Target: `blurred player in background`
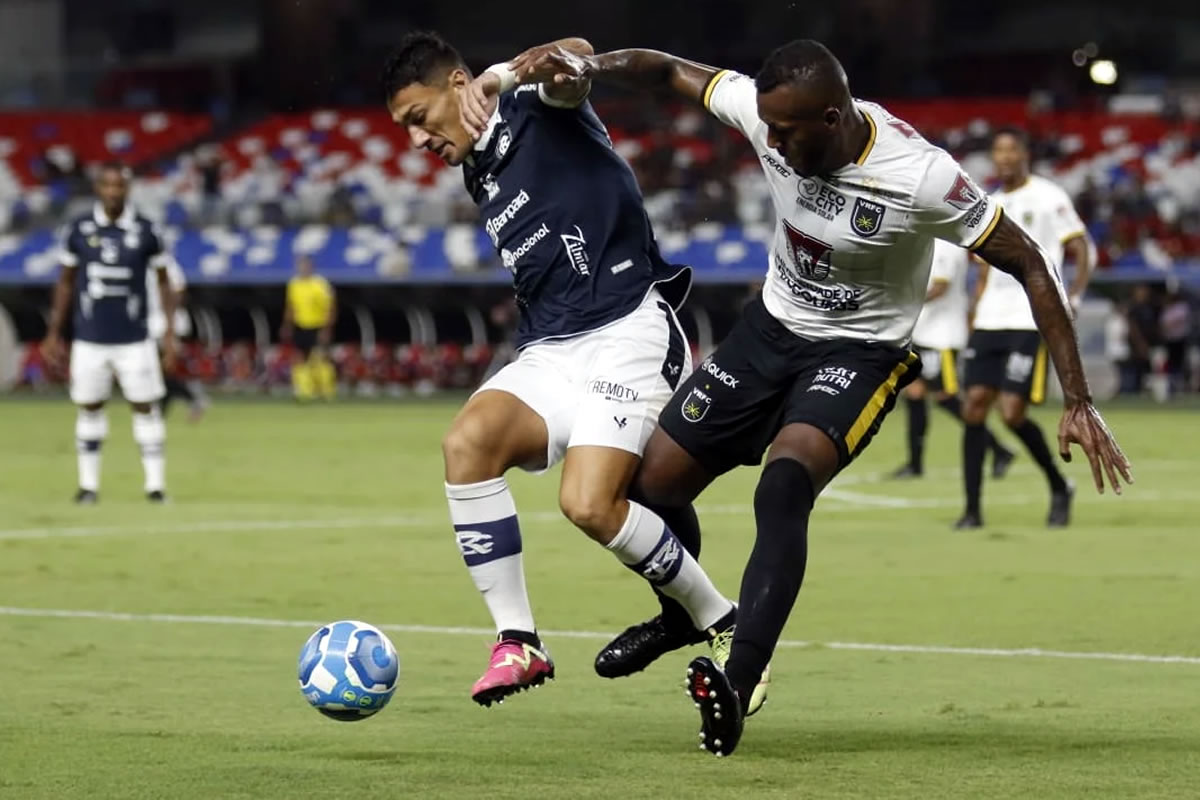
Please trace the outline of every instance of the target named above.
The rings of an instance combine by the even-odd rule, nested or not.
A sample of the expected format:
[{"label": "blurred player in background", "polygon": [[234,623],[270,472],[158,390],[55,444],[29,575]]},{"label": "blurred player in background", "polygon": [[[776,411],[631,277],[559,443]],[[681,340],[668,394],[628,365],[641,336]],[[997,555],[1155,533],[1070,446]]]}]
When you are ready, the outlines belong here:
[{"label": "blurred player in background", "polygon": [[842,64],[820,43],[799,39],[770,53],[755,79],[650,50],[624,50],[587,57],[550,44],[527,51],[513,64],[522,80],[568,82],[592,77],[648,90],[670,89],[703,107],[748,138],[771,187],[777,221],[762,298],[748,305],[734,330],[675,393],[649,443],[638,478],[639,492],[662,503],[689,503],[721,473],[766,459],[753,500],[758,534],[742,580],[733,650],[724,668],[701,656],[688,669],[688,689],[701,714],[701,746],[719,756],[733,752],[742,734],[744,709],[773,652],[802,584],[807,560],[809,515],[819,492],[866,447],[920,362],[907,345],[926,292],[935,237],[968,249],[1022,281],[1053,351],[1066,394],[1059,449],[1069,459],[1069,443],[1080,443],[1091,462],[1097,489],[1103,491],[1105,471],[1115,491],[1129,465],[1092,404],[1067,303],[1054,277],[1054,267],[1034,241],[976,186],[949,154],[923,140],[913,128],[878,105],[853,99]]},{"label": "blurred player in background", "polygon": [[[133,411],[133,436],[141,451],[146,498],[153,502],[165,501],[165,426],[157,403],[165,393],[159,355],[147,327],[148,272],[156,273],[163,311],[168,317],[174,314],[175,302],[165,268],[171,259],[153,225],[127,202],[131,173],[122,164],[108,163],[99,168],[94,186],[98,199],[91,213],[66,225],[60,256],[62,268],[54,293],[51,315],[43,350],[49,362],[61,366],[64,360],[63,328],[68,312],[73,308],[73,340],[70,352],[70,397],[77,406],[76,439],[78,458],[78,504],[97,503],[100,484],[101,449],[109,431],[104,407],[111,394],[114,375]],[[167,330],[162,338],[162,363],[172,370],[177,355],[174,332]]]},{"label": "blurred player in background", "polygon": [[[1046,477],[1052,494],[1047,524],[1055,528],[1069,524],[1074,487],[1060,471],[1040,425],[1027,416],[1028,406],[1044,402],[1048,372],[1048,351],[1025,288],[1017,276],[992,270],[983,262],[972,305],[973,330],[969,339],[965,375],[966,397],[964,410],[963,467],[966,508],[956,527],[964,530],[983,526],[981,503],[983,463],[990,437],[985,424],[989,410],[999,397],[1000,414],[1008,428],[1021,440]],[[1065,258],[1075,263],[1075,273],[1068,296],[1071,309],[1077,308],[1090,278],[1093,248],[1085,228],[1066,192],[1051,181],[1031,174],[1028,138],[1022,130],[1008,128],[999,130],[993,139],[992,158],[1001,189],[993,195],[1008,217],[1021,226],[1049,257],[1050,271],[1058,291],[1062,291],[1060,270]]]},{"label": "blurred player in background", "polygon": [[[518,308],[517,360],[498,371],[467,401],[444,438],[445,490],[461,553],[499,631],[487,669],[471,690],[475,701],[485,706],[554,676],[554,664],[538,636],[525,585],[520,527],[505,474],[513,466],[541,473],[563,460],[559,499],[564,516],[663,594],[663,615],[622,635],[639,645],[597,660],[596,670],[609,678],[644,668],[647,650],[657,654],[709,637],[722,664],[734,622],[733,604],[717,591],[694,558],[700,536],[694,513],[688,505],[667,521],[626,493],[663,404],[691,368],[689,350],[674,312],[690,289],[690,269],[668,265],[659,254],[634,174],[617,152],[587,99],[590,81],[515,87],[515,76],[507,64],[495,64],[474,80],[458,52],[433,34],[409,35],[385,68],[384,91],[392,120],[406,127],[414,144],[463,169],[464,180],[504,266],[512,272]],[[575,54],[591,54],[592,46],[580,38],[557,43]]]},{"label": "blurred player in background", "polygon": [[[190,334],[191,322],[184,305],[187,282],[181,266],[173,259],[168,259],[165,268],[168,279],[168,286],[174,297],[175,312],[169,323],[160,301],[156,274],[148,274],[147,300],[149,308],[147,324],[150,337],[159,345],[160,351],[169,324],[177,342]],[[199,385],[192,386],[178,376],[179,365],[178,360],[173,369],[164,368],[165,393],[160,404],[163,415],[167,414],[171,402],[175,399],[182,399],[188,403],[190,421],[195,422],[201,419],[207,407],[208,401]]]},{"label": "blurred player in background", "polygon": [[[970,255],[966,250],[938,239],[934,244],[933,258],[926,297],[912,334],[913,346],[922,357],[922,371],[904,391],[907,411],[909,460],[892,475],[896,478],[922,477],[924,445],[928,424],[927,394],[933,391],[936,404],[960,421],[963,404],[959,396],[958,353],[966,344],[968,332],[968,303],[966,281]],[[988,449],[993,453],[992,468],[993,477],[1002,479],[1013,459],[1013,453],[1004,447],[987,431]]]},{"label": "blurred player in background", "polygon": [[299,401],[309,401],[319,397],[328,401],[336,395],[336,374],[328,352],[337,315],[336,295],[333,288],[324,277],[316,273],[311,257],[302,254],[296,261],[296,274],[287,285],[284,317],[280,335],[281,340],[294,344],[291,374],[294,397]]}]

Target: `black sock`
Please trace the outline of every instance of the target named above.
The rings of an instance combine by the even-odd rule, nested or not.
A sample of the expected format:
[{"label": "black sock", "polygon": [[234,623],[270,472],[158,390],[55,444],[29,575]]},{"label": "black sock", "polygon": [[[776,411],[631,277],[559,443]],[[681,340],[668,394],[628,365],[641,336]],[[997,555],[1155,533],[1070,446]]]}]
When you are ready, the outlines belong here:
[{"label": "black sock", "polygon": [[[938,401],[938,405],[950,414],[961,421],[962,407],[961,399],[956,395],[950,395],[943,399]],[[997,440],[989,429],[985,427],[986,439],[986,449],[991,451],[995,454],[1008,453],[1010,452]]]},{"label": "black sock", "polygon": [[523,631],[512,629],[507,629],[499,632],[497,639],[498,641],[507,640],[515,640],[536,647],[541,647],[540,639],[536,631]]},{"label": "black sock", "polygon": [[1032,419],[1027,418],[1018,425],[1010,427],[1014,434],[1018,436],[1046,475],[1052,491],[1057,492],[1065,491],[1066,487],[1065,478],[1059,470],[1041,429]]},{"label": "black sock", "polygon": [[[689,554],[698,561],[700,556],[701,544],[701,533],[697,516],[693,505],[689,504],[683,507],[671,507],[649,503],[637,493],[635,486],[630,486],[627,498],[644,506],[659,516]],[[657,587],[652,587],[660,603],[663,620],[666,627],[691,630],[695,627],[690,616],[680,603],[662,593]]]},{"label": "black sock", "polygon": [[918,399],[906,398],[908,413],[908,429],[909,465],[915,471],[920,473],[923,469],[923,448],[928,422],[928,410],[924,398]]},{"label": "black sock", "polygon": [[810,476],[801,463],[789,458],[780,458],[769,463],[760,476],[754,500],[757,535],[741,584],[737,622],[731,654],[726,666],[726,673],[735,689],[743,699],[748,699],[769,661],[796,599],[804,577],[807,557],[807,531],[809,517],[815,497]]},{"label": "black sock", "polygon": [[172,400],[176,398],[181,398],[190,403],[194,402],[195,398],[191,388],[183,381],[173,376],[165,376],[164,382],[166,393],[162,401],[162,410],[165,415]]},{"label": "black sock", "polygon": [[964,486],[966,494],[966,513],[980,514],[980,499],[984,459],[987,447],[987,428],[982,424],[965,423],[962,444]]}]

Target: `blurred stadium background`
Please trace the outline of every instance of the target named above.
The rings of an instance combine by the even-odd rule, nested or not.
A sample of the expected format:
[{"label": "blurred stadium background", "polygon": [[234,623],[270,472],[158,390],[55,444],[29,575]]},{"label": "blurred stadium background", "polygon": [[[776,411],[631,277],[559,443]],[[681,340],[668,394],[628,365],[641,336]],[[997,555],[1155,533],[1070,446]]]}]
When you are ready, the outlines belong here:
[{"label": "blurred stadium background", "polygon": [[[818,3],[609,0],[602,4],[523,3],[501,22],[486,3],[411,4],[377,0],[106,0],[0,0],[0,286],[0,385],[25,393],[53,389],[61,382],[31,345],[43,337],[51,284],[56,275],[55,227],[90,204],[89,167],[104,159],[121,158],[137,170],[133,204],[163,225],[190,283],[188,310],[193,323],[183,367],[189,377],[232,392],[286,391],[289,354],[277,341],[285,284],[297,253],[307,252],[339,291],[341,310],[334,353],[344,393],[375,395],[470,387],[504,350],[514,311],[508,302],[507,281],[456,171],[407,146],[406,135],[385,116],[376,87],[382,57],[403,31],[420,26],[442,31],[477,69],[567,32],[587,35],[599,49],[650,45],[752,73],[768,49],[799,34],[825,40],[844,61],[856,95],[880,101],[960,158],[976,179],[989,180],[988,134],[996,125],[1021,124],[1033,135],[1037,170],[1066,186],[1099,247],[1099,267],[1079,323],[1090,375],[1099,395],[1148,392],[1161,400],[1197,389],[1197,291],[1200,287],[1200,9],[1177,4],[1025,1],[970,7],[941,0]],[[772,205],[752,153],[736,134],[692,108],[597,90],[595,102],[622,154],[635,166],[665,254],[695,267],[700,285],[683,316],[695,346],[703,351],[721,336],[765,268]]]}]

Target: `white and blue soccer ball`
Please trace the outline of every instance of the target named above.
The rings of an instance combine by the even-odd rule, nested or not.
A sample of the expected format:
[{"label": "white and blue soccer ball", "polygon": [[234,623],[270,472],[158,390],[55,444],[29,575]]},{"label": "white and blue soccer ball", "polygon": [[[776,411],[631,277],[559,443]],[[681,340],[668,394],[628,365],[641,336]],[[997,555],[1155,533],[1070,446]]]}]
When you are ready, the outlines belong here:
[{"label": "white and blue soccer ball", "polygon": [[310,636],[300,652],[298,674],[301,691],[310,704],[323,714],[338,721],[357,721],[373,715],[386,706],[395,691],[399,674],[399,660],[394,646],[384,633],[377,628],[361,621],[343,620],[324,625]]}]

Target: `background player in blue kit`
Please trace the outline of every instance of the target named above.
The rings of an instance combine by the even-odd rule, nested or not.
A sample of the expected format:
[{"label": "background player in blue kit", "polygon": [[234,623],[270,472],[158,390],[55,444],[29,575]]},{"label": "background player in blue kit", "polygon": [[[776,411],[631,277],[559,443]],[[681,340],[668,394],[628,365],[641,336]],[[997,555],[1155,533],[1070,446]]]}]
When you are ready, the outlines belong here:
[{"label": "background player in blue kit", "polygon": [[[385,68],[384,91],[391,119],[407,128],[414,146],[434,152],[450,165],[462,165],[465,182],[504,266],[512,272],[520,318],[517,334],[518,359],[488,380],[466,403],[444,438],[445,488],[460,550],[499,631],[488,668],[471,693],[484,706],[554,676],[554,665],[538,637],[525,587],[520,533],[514,502],[503,474],[513,466],[540,472],[563,460],[559,505],[569,520],[686,610],[685,623],[670,623],[681,611],[664,600],[664,615],[621,634],[637,647],[607,649],[595,668],[606,677],[633,673],[667,650],[709,636],[722,663],[733,633],[734,605],[716,590],[693,556],[700,538],[691,506],[679,509],[667,521],[626,494],[663,405],[691,370],[689,351],[674,312],[689,291],[690,270],[669,265],[660,257],[633,172],[613,149],[606,130],[587,102],[589,81],[524,86],[514,92],[515,74],[504,64],[493,66],[474,81],[458,52],[432,34],[409,35]],[[580,38],[558,42],[573,52],[590,54],[593,48]]]},{"label": "background player in blue kit", "polygon": [[[77,406],[76,441],[78,456],[78,503],[95,503],[99,497],[101,448],[109,430],[104,407],[111,394],[114,375],[133,410],[133,434],[141,452],[147,498],[154,503],[165,500],[165,426],[157,403],[165,393],[158,351],[147,328],[147,271],[157,271],[164,316],[173,319],[176,304],[165,269],[169,255],[149,220],[137,214],[127,201],[131,173],[119,163],[107,163],[98,170],[95,189],[98,200],[92,212],[71,222],[65,229],[60,257],[62,264],[43,350],[50,362],[61,365],[64,359],[62,330],[68,312],[73,308],[73,340],[70,353],[70,396]],[[175,362],[176,340],[169,325],[162,338],[163,364],[170,370]]]}]

